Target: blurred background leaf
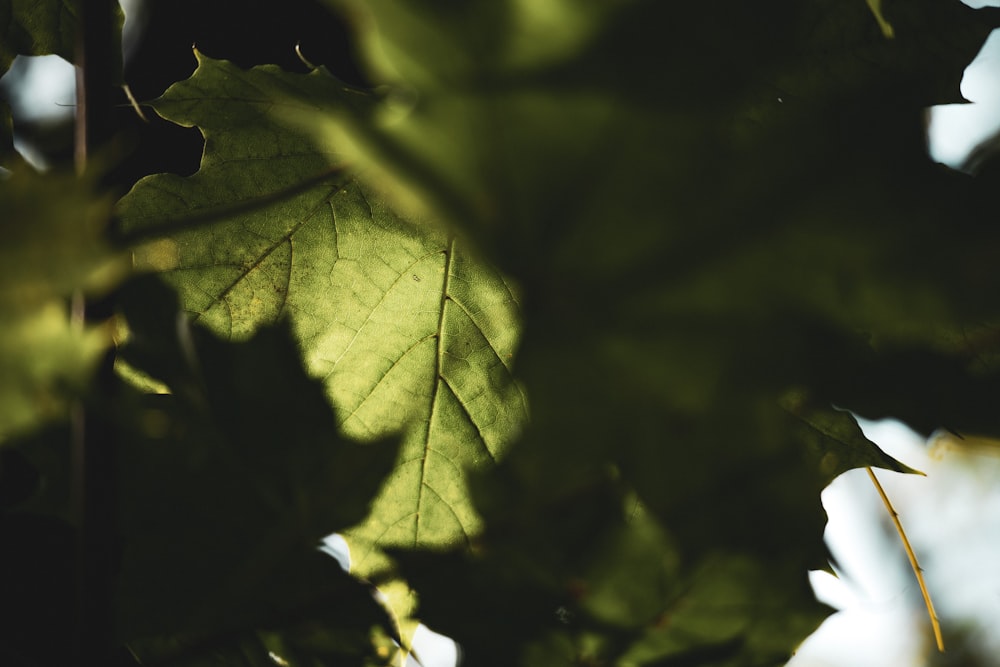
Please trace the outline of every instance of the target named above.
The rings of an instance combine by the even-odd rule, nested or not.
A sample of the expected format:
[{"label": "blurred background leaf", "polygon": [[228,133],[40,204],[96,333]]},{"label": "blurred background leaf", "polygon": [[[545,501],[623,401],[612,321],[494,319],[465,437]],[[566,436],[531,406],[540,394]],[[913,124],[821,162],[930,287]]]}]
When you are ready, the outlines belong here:
[{"label": "blurred background leaf", "polygon": [[121,256],[103,238],[112,207],[111,197],[95,194],[91,181],[68,174],[38,175],[23,167],[0,181],[0,207],[5,211],[0,227],[0,442],[39,423],[65,414],[67,397],[81,393],[99,358],[111,343],[112,328],[107,324],[89,325],[73,321],[68,301],[77,289],[100,293],[113,287],[127,270]]}]

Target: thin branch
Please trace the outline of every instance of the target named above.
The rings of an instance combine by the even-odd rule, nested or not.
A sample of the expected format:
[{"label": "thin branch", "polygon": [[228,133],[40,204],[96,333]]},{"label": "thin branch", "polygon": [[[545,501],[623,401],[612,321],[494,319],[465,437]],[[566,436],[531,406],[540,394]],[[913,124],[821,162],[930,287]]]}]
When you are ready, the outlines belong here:
[{"label": "thin branch", "polygon": [[[81,398],[72,405],[72,440],[73,462],[72,505],[77,527],[76,562],[77,567],[76,602],[73,644],[74,667],[85,667],[107,663],[114,650],[114,581],[118,547],[117,528],[117,491],[116,451],[118,434],[106,410],[115,397],[114,351],[112,347],[98,365],[91,386],[91,396],[98,400],[85,405]],[[75,156],[77,171],[83,174],[93,156],[107,148],[114,134],[113,87],[116,42],[113,29],[115,0],[86,0],[80,3],[76,61],[77,65]],[[74,324],[81,326],[86,322],[107,320],[114,311],[114,292],[96,300],[84,300],[79,290],[74,296],[72,307]]]},{"label": "thin branch", "polygon": [[939,620],[936,614],[929,592],[924,579],[922,569],[919,565],[915,554],[904,530],[898,515],[871,467],[867,467],[866,469],[871,480],[879,494],[893,522],[900,537],[912,569],[917,579],[922,596],[930,618],[938,650],[943,653],[945,648]]}]

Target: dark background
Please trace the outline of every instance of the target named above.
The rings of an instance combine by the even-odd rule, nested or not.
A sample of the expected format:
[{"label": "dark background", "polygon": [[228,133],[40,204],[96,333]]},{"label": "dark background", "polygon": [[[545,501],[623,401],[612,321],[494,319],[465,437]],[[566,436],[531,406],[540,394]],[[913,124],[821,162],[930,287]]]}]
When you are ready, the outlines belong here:
[{"label": "dark background", "polygon": [[[280,4],[263,0],[143,0],[138,22],[129,17],[130,40],[137,42],[134,49],[126,54],[125,79],[139,103],[157,98],[171,84],[188,78],[197,66],[192,47],[213,58],[229,60],[244,68],[274,63],[290,71],[305,72],[309,70],[296,53],[296,44],[311,64],[326,66],[336,76],[347,83],[363,87],[368,85],[357,64],[349,27],[344,20],[319,2],[307,0],[286,0]],[[168,172],[189,175],[198,169],[203,141],[196,128],[182,128],[163,120],[146,107],[147,124],[138,117],[122,91],[115,91],[117,139],[114,167],[109,179],[121,195],[138,179],[151,173]],[[57,124],[15,119],[15,132],[38,149],[53,166],[72,163],[72,119]]]}]

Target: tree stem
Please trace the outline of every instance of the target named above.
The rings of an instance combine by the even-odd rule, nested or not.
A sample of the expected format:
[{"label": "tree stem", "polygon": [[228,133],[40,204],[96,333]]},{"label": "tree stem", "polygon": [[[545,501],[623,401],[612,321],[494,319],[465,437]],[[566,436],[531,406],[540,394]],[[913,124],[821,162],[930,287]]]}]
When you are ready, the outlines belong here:
[{"label": "tree stem", "polygon": [[[81,666],[108,664],[113,653],[114,639],[113,583],[117,565],[117,509],[116,434],[106,409],[114,394],[114,353],[111,349],[97,370],[92,387],[100,408],[78,402],[72,409],[73,441],[73,510],[77,526],[77,581],[74,647],[76,664]],[[77,171],[82,174],[95,154],[109,143],[114,129],[112,101],[115,70],[113,20],[116,4],[115,0],[84,0],[80,4],[79,28],[77,38],[77,94],[75,157]],[[81,292],[74,295],[74,319],[80,327],[87,321],[100,321],[109,318],[114,309],[114,297],[84,302]]]}]

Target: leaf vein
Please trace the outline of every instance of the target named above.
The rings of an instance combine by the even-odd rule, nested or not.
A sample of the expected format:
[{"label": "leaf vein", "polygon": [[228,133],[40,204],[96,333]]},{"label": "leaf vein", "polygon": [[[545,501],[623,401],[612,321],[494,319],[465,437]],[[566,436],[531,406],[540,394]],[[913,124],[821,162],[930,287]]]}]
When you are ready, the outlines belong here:
[{"label": "leaf vein", "polygon": [[485,437],[482,432],[479,425],[466,404],[456,390],[446,378],[442,376],[441,380],[455,398],[469,422],[475,430],[480,444],[482,448],[493,462],[496,462],[496,456],[490,449]]},{"label": "leaf vein", "polygon": [[[361,408],[375,393],[378,388],[396,366],[409,354],[423,343],[433,338],[435,334],[429,334],[417,340],[411,345],[396,359],[391,361],[391,365],[378,379],[370,390],[366,390],[365,395],[360,402],[344,419],[342,423],[355,416]],[[334,369],[329,372],[324,378],[325,381],[330,378],[336,370]]]},{"label": "leaf vein", "polygon": [[353,347],[360,337],[362,332],[371,321],[373,316],[385,302],[390,293],[396,288],[405,277],[409,275],[412,267],[416,265],[425,259],[439,252],[435,251],[415,258],[401,271],[393,281],[381,294],[380,298],[370,309],[365,319],[355,331],[354,335],[337,358],[332,362],[334,368],[338,365]]},{"label": "leaf vein", "polygon": [[433,379],[426,430],[424,436],[424,449],[420,473],[421,485],[417,500],[417,519],[414,534],[414,542],[419,543],[421,513],[424,497],[423,489],[426,485],[428,455],[431,439],[431,433],[437,406],[442,369],[444,347],[443,338],[447,307],[449,296],[449,289],[454,253],[455,240],[452,236],[445,251],[446,259],[442,281],[441,296],[436,338],[435,373]]},{"label": "leaf vein", "polygon": [[[256,269],[272,254],[282,245],[290,240],[293,235],[313,218],[318,210],[327,202],[340,187],[339,185],[328,193],[306,216],[278,238],[257,257],[242,269],[238,274],[220,293],[216,298],[216,302],[226,299],[235,287]],[[211,308],[211,304],[202,313],[198,313],[194,320]]]}]

